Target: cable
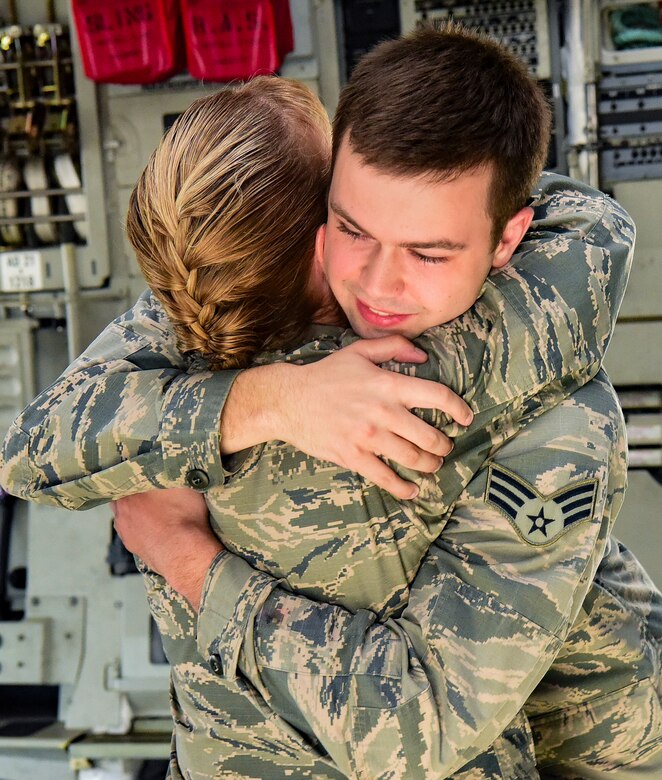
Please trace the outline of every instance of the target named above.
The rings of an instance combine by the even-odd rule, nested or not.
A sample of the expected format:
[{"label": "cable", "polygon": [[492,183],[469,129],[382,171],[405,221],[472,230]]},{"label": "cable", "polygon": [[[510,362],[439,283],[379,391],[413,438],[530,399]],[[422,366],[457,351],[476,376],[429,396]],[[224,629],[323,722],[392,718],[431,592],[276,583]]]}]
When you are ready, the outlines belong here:
[{"label": "cable", "polygon": [[[0,193],[16,191],[19,187],[20,175],[19,168],[13,160],[6,158],[0,161]],[[19,225],[4,225],[0,227],[0,236],[4,244],[11,245],[20,245],[22,242],[22,234]],[[9,219],[18,217],[18,213],[19,209],[18,200],[14,198],[0,198],[0,217]]]},{"label": "cable", "polygon": [[[47,190],[49,185],[44,162],[41,158],[32,157],[24,164],[23,174],[28,190]],[[58,239],[56,227],[53,223],[40,222],[33,225],[36,236],[45,244],[56,243]],[[33,217],[44,216],[51,216],[51,206],[48,196],[31,196],[30,201],[31,212]]]},{"label": "cable", "polygon": [[[56,177],[61,187],[67,189],[80,189],[82,185],[71,156],[68,154],[59,154],[54,159],[54,168]],[[70,214],[85,214],[87,210],[86,205],[86,197],[82,194],[69,194],[64,196],[67,207]],[[77,234],[85,241],[88,237],[88,221],[84,219],[73,223]]]}]

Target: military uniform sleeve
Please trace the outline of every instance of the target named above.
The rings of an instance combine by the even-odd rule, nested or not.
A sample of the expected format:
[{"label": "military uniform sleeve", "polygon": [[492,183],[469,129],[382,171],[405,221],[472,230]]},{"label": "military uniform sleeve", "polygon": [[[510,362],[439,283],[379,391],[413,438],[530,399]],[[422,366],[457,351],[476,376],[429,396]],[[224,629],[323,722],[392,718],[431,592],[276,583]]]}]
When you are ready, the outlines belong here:
[{"label": "military uniform sleeve", "polygon": [[146,291],[132,309],[111,323],[80,357],[21,413],[12,425],[5,440],[0,467],[0,483],[14,495],[71,509],[87,508],[116,497],[158,488],[185,486],[190,472],[206,475],[210,484],[222,484],[224,477],[220,451],[220,414],[237,371],[186,373],[186,366],[160,304]]},{"label": "military uniform sleeve", "polygon": [[401,617],[379,623],[370,611],[352,612],[286,592],[277,581],[226,552],[217,557],[207,577],[198,624],[198,648],[218,674],[231,681],[238,676],[252,685],[274,711],[331,756],[343,772],[357,778],[405,777],[410,778],[447,777],[492,743],[524,703],[551,664],[577,614],[600,559],[613,521],[621,503],[626,473],[624,427],[617,399],[602,375],[543,416],[499,450],[463,492],[444,531],[427,554],[413,584],[409,604]]}]

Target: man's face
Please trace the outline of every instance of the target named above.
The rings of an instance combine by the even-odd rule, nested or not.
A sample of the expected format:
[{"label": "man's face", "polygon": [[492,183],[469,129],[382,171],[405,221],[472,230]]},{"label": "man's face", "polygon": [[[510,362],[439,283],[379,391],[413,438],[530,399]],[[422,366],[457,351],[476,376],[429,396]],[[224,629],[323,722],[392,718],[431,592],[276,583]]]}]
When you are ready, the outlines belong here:
[{"label": "man's face", "polygon": [[479,296],[483,284],[491,269],[505,266],[528,226],[532,211],[525,208],[509,221],[501,241],[494,249],[491,236],[492,220],[487,210],[491,168],[462,174],[449,181],[437,182],[425,177],[394,176],[364,164],[344,141],[339,152],[330,187],[328,221],[318,235],[317,256],[332,291],[357,334],[367,339],[395,333],[413,337],[433,326],[447,322],[470,308]]}]

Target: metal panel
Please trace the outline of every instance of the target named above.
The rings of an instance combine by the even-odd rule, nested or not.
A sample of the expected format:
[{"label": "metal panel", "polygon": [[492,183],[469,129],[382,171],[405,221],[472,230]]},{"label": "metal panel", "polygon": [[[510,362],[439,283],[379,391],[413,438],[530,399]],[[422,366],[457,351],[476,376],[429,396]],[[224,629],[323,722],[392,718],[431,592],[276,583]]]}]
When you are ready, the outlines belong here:
[{"label": "metal panel", "polygon": [[45,660],[44,656],[45,646],[46,621],[31,620],[29,621],[0,623],[0,684],[41,684],[45,682]]},{"label": "metal panel", "polygon": [[605,366],[611,380],[616,386],[641,385],[657,386],[662,382],[662,362],[660,358],[660,344],[662,344],[662,321],[651,322],[627,322],[618,324],[606,355]]},{"label": "metal panel", "polygon": [[12,421],[29,401],[34,397],[36,391],[35,380],[35,361],[33,332],[37,326],[32,319],[26,317],[18,319],[10,319],[0,320],[0,434],[3,438]]},{"label": "metal panel", "polygon": [[479,29],[498,40],[509,48],[528,64],[531,71],[540,79],[549,79],[552,73],[549,31],[548,9],[546,0],[474,0],[474,2],[447,2],[436,0],[415,0],[413,16],[410,2],[402,3],[401,14],[404,30],[413,28],[412,22],[447,20],[452,18],[470,27]]},{"label": "metal panel", "polygon": [[[634,220],[637,230],[637,236],[634,261],[628,286],[620,313],[621,319],[655,319],[662,320],[662,242],[660,216],[662,212],[662,179],[616,183],[613,188],[614,197],[630,214]],[[662,363],[662,341],[643,345],[651,350],[651,359],[655,354],[658,364]],[[655,381],[662,381],[662,371]]]},{"label": "metal panel", "polygon": [[635,470],[629,472],[628,478],[629,482],[623,506],[615,524],[614,535],[629,547],[643,565],[658,587],[662,589],[662,566],[660,554],[662,547],[662,517],[660,511],[662,504],[662,487],[659,476],[656,478],[653,473],[645,470]]}]

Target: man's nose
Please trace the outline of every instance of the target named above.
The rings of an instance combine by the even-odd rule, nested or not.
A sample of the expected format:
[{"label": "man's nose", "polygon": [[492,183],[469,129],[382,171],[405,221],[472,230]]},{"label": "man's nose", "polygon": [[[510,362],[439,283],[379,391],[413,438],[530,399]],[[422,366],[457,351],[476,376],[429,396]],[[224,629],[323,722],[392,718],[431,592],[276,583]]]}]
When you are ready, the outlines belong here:
[{"label": "man's nose", "polygon": [[364,291],[375,305],[402,294],[404,287],[404,270],[402,260],[397,249],[392,250],[382,248],[372,253],[363,269],[361,284]]}]

